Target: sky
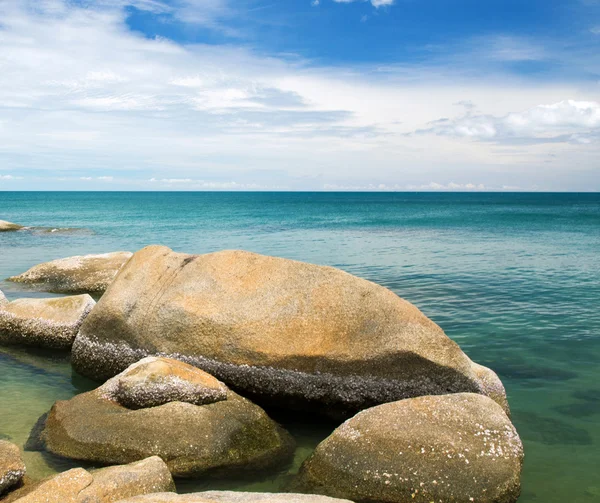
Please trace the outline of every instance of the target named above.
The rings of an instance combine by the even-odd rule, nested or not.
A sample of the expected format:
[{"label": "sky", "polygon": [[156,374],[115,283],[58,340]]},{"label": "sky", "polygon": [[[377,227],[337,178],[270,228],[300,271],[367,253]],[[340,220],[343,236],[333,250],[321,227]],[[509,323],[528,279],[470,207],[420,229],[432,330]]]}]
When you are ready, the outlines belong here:
[{"label": "sky", "polygon": [[0,190],[289,190],[386,191],[600,191],[600,0],[21,0],[0,0]]}]

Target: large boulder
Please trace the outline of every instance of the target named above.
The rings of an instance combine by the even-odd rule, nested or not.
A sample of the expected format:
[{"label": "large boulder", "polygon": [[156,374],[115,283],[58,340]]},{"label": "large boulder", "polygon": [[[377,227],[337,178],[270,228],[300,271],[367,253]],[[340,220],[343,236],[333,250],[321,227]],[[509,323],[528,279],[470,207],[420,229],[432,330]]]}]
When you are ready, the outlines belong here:
[{"label": "large boulder", "polygon": [[73,363],[78,372],[95,379],[107,379],[146,355],[173,356],[205,370],[247,396],[280,405],[303,407],[311,405],[330,414],[347,414],[377,404],[414,396],[464,392],[480,393],[493,397],[508,411],[504,389],[498,377],[490,370],[473,363],[441,329],[414,306],[383,287],[336,269],[241,251],[225,251],[203,255],[181,254],[161,246],[150,246],[136,253],[123,268],[83,325],[73,346]]},{"label": "large boulder", "polygon": [[9,281],[33,285],[47,292],[72,294],[79,293],[88,293],[94,295],[101,295],[113,280],[117,273],[132,255],[131,252],[120,251],[106,254],[78,256],[55,260],[37,265],[22,274],[8,278]]},{"label": "large boulder", "polygon": [[[228,389],[199,369],[174,360],[148,358],[136,364],[95,390],[75,397],[70,400],[56,402],[47,416],[40,435],[41,444],[50,452],[66,457],[106,464],[126,463],[153,455],[160,456],[167,464],[172,474],[178,476],[220,475],[243,470],[260,470],[278,466],[292,456],[294,444],[289,434],[267,416],[262,409]],[[142,381],[146,381],[147,389],[142,390]]]},{"label": "large boulder", "polygon": [[26,468],[22,459],[20,449],[15,445],[7,441],[0,440],[0,496],[9,489],[19,483],[22,479],[26,472]]},{"label": "large boulder", "polygon": [[63,349],[70,349],[81,325],[96,303],[88,294],[75,296],[57,298],[37,299],[29,298],[16,300],[8,303],[0,304],[0,344],[23,344],[32,346]]},{"label": "large boulder", "polygon": [[351,501],[316,495],[296,494],[286,493],[282,494],[272,493],[258,493],[223,491],[209,491],[182,495],[167,493],[161,494],[159,493],[136,497],[121,501],[120,503],[352,503]]},{"label": "large boulder", "polygon": [[23,227],[23,226],[9,222],[4,220],[0,220],[0,232],[16,231],[24,228]]},{"label": "large boulder", "polygon": [[152,457],[138,462],[127,465],[104,468],[89,472],[81,468],[74,469],[50,477],[41,481],[29,484],[9,495],[2,503],[111,503],[135,496],[148,494],[156,492],[163,494],[167,491],[175,491],[174,483],[166,464],[158,457]]},{"label": "large boulder", "polygon": [[361,412],[335,430],[332,435],[322,442],[304,463],[290,489],[300,492],[316,493],[353,500],[359,503],[427,503],[440,501],[458,503],[515,503],[520,493],[520,476],[523,458],[522,443],[514,427],[500,406],[485,396],[467,393],[420,397],[381,405]]}]

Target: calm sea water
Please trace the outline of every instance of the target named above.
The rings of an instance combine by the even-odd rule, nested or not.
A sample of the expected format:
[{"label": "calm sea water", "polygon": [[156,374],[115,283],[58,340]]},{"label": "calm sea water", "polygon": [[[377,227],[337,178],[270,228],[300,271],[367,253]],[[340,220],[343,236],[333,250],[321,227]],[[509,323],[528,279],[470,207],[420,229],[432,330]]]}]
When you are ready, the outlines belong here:
[{"label": "calm sea water", "polygon": [[[521,503],[588,503],[600,501],[600,194],[431,194],[226,193],[0,193],[0,218],[39,228],[32,231],[0,234],[0,279],[16,274],[40,262],[71,255],[137,249],[149,244],[165,244],[178,251],[197,253],[236,248],[335,266],[388,287],[417,306],[440,325],[475,360],[496,370],[506,384],[514,420],[526,447]],[[72,372],[66,356],[0,347],[0,434],[23,446],[36,419],[56,401],[96,386]],[[331,425],[294,423],[284,422],[300,442],[293,467],[260,480],[212,483],[188,481],[179,485],[185,491],[216,487],[277,490],[320,440],[330,433]],[[41,476],[74,464],[37,453],[25,454],[31,476]],[[44,296],[0,280],[0,288],[12,299],[23,296]]]}]

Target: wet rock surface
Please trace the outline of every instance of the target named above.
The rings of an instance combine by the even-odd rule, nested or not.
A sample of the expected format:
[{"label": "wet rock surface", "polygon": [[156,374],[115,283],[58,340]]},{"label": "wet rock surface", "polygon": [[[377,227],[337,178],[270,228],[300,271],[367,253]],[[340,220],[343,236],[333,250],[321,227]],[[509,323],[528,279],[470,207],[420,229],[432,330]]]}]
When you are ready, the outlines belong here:
[{"label": "wet rock surface", "polygon": [[10,222],[4,220],[0,220],[0,232],[4,232],[15,231],[22,229],[23,229],[23,226]]},{"label": "wet rock surface", "polygon": [[502,409],[491,399],[477,394],[461,393],[451,395],[419,397],[381,405],[361,412],[335,430],[332,435],[322,442],[302,466],[298,476],[293,482],[291,489],[298,492],[318,493],[363,502],[407,503],[412,502],[427,503],[441,501],[446,502],[515,503],[520,493],[520,476],[523,458],[523,451],[521,441],[514,427]]},{"label": "wet rock surface", "polygon": [[[95,390],[55,404],[48,414],[40,435],[41,444],[49,451],[60,456],[106,464],[125,463],[154,455],[161,456],[174,476],[222,475],[232,471],[255,471],[279,466],[290,458],[294,447],[293,439],[259,407],[238,395],[198,369],[174,360],[152,358],[139,363]],[[154,403],[158,395],[160,403],[169,397],[179,400],[191,390],[196,390],[203,401],[209,394],[214,401],[200,406],[180,401],[174,401],[147,408],[138,408],[140,401]],[[129,383],[132,376],[138,379],[142,373],[151,378],[149,388],[157,392],[139,392],[140,386],[122,387],[120,382]],[[170,375],[177,375],[176,386],[186,376],[191,376],[191,381],[183,388],[168,390],[161,379]],[[124,406],[119,400],[137,405],[134,410]],[[226,389],[226,397],[210,395],[216,391],[220,393]],[[157,381],[161,383],[159,387],[152,388]]]},{"label": "wet rock surface", "polygon": [[23,462],[20,450],[16,445],[4,440],[0,440],[0,496],[11,488],[20,483],[26,472],[26,468]]},{"label": "wet rock surface", "polygon": [[38,347],[61,349],[70,349],[81,325],[96,303],[88,294],[59,298],[39,299],[27,298],[4,303],[0,302],[0,344],[21,344]]},{"label": "wet rock surface", "polygon": [[59,259],[37,265],[22,274],[8,278],[11,281],[35,286],[41,290],[56,293],[64,293],[68,294],[87,293],[94,295],[102,295],[118,272],[133,254],[129,252],[120,251],[105,254],[77,256]]},{"label": "wet rock surface", "polygon": [[309,406],[332,415],[348,416],[363,408],[408,397],[463,392],[481,393],[492,397],[507,410],[506,396],[501,382],[492,371],[473,363],[441,329],[414,306],[383,287],[336,269],[240,251],[226,251],[202,255],[178,254],[165,247],[150,246],[136,253],[120,272],[81,329],[73,348],[73,363],[79,373],[97,379],[107,379],[141,358],[150,355],[170,356],[198,366],[248,396],[281,406],[304,408]]}]

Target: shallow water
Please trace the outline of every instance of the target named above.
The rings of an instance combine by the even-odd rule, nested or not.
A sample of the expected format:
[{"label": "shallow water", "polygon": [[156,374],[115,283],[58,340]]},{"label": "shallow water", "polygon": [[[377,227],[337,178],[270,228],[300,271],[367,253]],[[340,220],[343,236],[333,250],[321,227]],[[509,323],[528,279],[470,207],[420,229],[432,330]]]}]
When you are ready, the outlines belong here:
[{"label": "shallow water", "polygon": [[[138,249],[149,244],[163,243],[178,251],[201,253],[228,248],[238,248],[338,267],[386,286],[418,306],[453,338],[471,358],[496,370],[506,385],[514,421],[523,440],[526,454],[520,503],[588,503],[600,501],[600,309],[600,194],[336,194],[310,193],[0,193],[0,218],[36,228],[0,235],[0,279],[17,274],[42,261],[78,254]],[[96,385],[72,373],[66,355],[0,347],[0,433],[23,446],[35,421],[55,403]],[[300,443],[293,465],[259,480],[187,481],[178,484],[183,491],[211,488],[246,488],[252,490],[277,490],[333,426],[325,424],[307,424],[281,419]],[[35,453],[25,454],[31,476],[41,476],[76,465],[71,462]],[[0,288],[11,298],[48,295],[25,290],[23,286],[0,281]],[[39,229],[61,229],[69,231],[47,232]]]}]

